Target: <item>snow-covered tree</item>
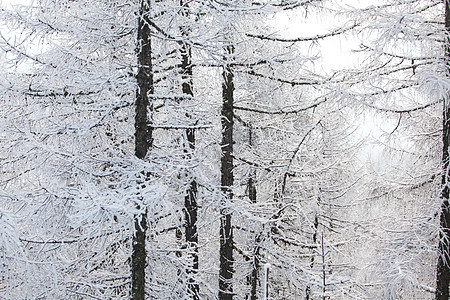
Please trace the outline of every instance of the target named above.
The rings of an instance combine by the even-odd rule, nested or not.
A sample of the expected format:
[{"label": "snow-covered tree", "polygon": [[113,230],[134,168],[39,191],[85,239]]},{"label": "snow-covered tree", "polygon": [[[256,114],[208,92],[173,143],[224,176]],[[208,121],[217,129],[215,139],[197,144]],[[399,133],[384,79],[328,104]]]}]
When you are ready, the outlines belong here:
[{"label": "snow-covered tree", "polygon": [[448,77],[448,9],[448,1],[409,1],[388,1],[354,8],[351,16],[361,24],[357,35],[361,43],[357,56],[364,63],[352,71],[347,71],[347,88],[342,94],[342,100],[349,100],[353,106],[370,110],[368,116],[380,115],[374,119],[382,120],[384,134],[377,133],[375,138],[385,147],[383,152],[378,152],[378,164],[365,179],[368,189],[366,199],[369,204],[360,206],[368,211],[368,223],[360,229],[367,230],[365,250],[369,257],[378,257],[371,266],[376,277],[366,277],[367,284],[374,279],[378,288],[371,291],[372,297],[391,299],[431,298],[434,291],[436,268],[433,261],[438,258],[436,299],[448,299],[448,280],[446,258],[448,253],[447,234],[447,147],[447,101],[449,84]]}]

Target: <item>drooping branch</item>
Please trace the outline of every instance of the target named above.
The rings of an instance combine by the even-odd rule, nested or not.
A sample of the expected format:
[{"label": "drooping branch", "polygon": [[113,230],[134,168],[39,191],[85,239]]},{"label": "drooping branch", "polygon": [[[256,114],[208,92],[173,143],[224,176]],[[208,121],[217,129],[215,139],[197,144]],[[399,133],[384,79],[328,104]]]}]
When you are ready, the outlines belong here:
[{"label": "drooping branch", "polygon": [[399,114],[410,113],[426,109],[427,108],[434,106],[443,102],[443,99],[439,99],[432,102],[419,106],[408,108],[398,108],[400,109],[386,108],[380,107],[373,105],[369,104],[365,104],[366,106],[381,112],[392,113]]},{"label": "drooping branch", "polygon": [[276,111],[274,110],[264,110],[255,108],[239,106],[234,105],[234,109],[239,110],[258,113],[263,114],[273,115],[286,114],[296,114],[310,109],[315,108],[321,104],[326,102],[328,98],[324,98],[308,106],[299,108],[297,109],[291,109],[287,110],[281,109]]},{"label": "drooping branch", "polygon": [[253,38],[257,38],[263,40],[267,40],[271,41],[291,43],[298,42],[312,41],[316,41],[330,37],[336,36],[350,31],[354,29],[360,25],[356,23],[349,26],[336,29],[324,34],[320,34],[313,36],[309,37],[287,38],[282,38],[269,36],[265,35],[251,34],[250,33],[246,34],[248,36]]}]

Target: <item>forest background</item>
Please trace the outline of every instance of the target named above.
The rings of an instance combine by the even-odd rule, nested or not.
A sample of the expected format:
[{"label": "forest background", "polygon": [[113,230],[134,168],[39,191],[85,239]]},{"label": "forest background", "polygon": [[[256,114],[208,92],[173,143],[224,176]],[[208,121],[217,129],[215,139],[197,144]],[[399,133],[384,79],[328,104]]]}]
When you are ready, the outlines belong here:
[{"label": "forest background", "polygon": [[450,124],[448,120],[450,7],[448,0],[356,1],[280,0],[176,0],[37,0],[0,4],[0,53],[2,76],[0,83],[0,299],[265,299],[265,266],[269,265],[268,298],[274,299],[449,299],[450,224],[448,170]]}]

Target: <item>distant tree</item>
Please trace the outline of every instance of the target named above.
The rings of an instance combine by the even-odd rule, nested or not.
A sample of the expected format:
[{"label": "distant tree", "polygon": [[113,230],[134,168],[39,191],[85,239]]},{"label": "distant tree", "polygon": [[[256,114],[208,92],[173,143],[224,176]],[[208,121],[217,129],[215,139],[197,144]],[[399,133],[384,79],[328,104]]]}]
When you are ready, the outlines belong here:
[{"label": "distant tree", "polygon": [[[446,188],[447,134],[446,124],[448,88],[448,49],[447,1],[430,1],[412,0],[408,1],[386,1],[380,4],[357,8],[353,17],[362,23],[358,36],[362,44],[359,50],[360,59],[365,62],[359,69],[346,73],[354,79],[349,81],[347,92],[342,95],[347,99],[352,99],[354,105],[370,109],[369,115],[378,115],[384,122],[384,129],[389,123],[390,127],[380,139],[386,147],[380,164],[369,177],[373,184],[367,199],[374,199],[372,208],[375,215],[382,204],[388,202],[378,225],[372,224],[372,234],[382,237],[385,241],[374,240],[374,251],[379,253],[379,259],[374,267],[383,281],[384,297],[408,299],[420,291],[420,297],[427,297],[434,291],[437,299],[448,299],[445,291],[448,287],[445,259],[447,251],[446,237]],[[436,269],[428,266],[435,257],[439,247],[439,253],[436,291],[431,279]],[[440,223],[439,232],[433,230]]]}]

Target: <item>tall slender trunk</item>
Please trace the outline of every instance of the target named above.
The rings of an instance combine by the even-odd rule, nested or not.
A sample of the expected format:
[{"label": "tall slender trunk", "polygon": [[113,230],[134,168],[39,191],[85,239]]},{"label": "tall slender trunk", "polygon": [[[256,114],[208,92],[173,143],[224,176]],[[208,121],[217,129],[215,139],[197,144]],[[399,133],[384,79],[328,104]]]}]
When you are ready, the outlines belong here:
[{"label": "tall slender trunk", "polygon": [[[144,159],[148,151],[152,146],[152,128],[150,125],[148,114],[152,111],[152,104],[147,95],[154,93],[152,68],[151,53],[151,39],[149,23],[150,4],[150,0],[141,0],[138,18],[137,41],[137,62],[139,67],[137,75],[137,86],[135,102],[135,154],[137,158]],[[134,220],[135,234],[132,241],[131,270],[131,298],[134,300],[141,300],[145,299],[145,279],[146,257],[147,210],[143,206],[144,199],[139,198],[137,202],[137,210],[143,212],[134,216]],[[142,181],[140,184],[145,185]]]},{"label": "tall slender trunk", "polygon": [[[221,163],[221,180],[222,192],[225,198],[222,204],[220,220],[220,255],[219,278],[219,300],[231,300],[233,296],[233,288],[232,284],[233,272],[233,242],[232,215],[230,210],[226,206],[228,200],[232,201],[233,195],[233,185],[234,181],[233,168],[233,131],[234,115],[233,106],[234,94],[233,71],[230,65],[226,63],[223,72],[223,80],[222,90],[223,102],[221,115],[222,131],[222,137],[221,148],[222,152]],[[227,46],[225,50],[228,56],[232,56],[234,52],[233,46]],[[229,59],[226,56],[225,60]]]},{"label": "tall slender trunk", "polygon": [[[442,191],[441,195],[442,201],[440,220],[439,250],[439,254],[437,266],[437,277],[436,300],[449,300],[450,269],[450,209],[449,205],[450,187],[449,165],[450,127],[450,114],[449,95],[444,99],[443,114],[443,149],[442,164],[443,168],[442,183]],[[449,65],[450,53],[450,0],[445,0],[445,28],[446,36],[445,55],[447,70],[450,71]]]},{"label": "tall slender trunk", "polygon": [[[312,237],[312,241],[313,245],[316,245],[317,243],[317,238],[319,221],[317,213],[314,218],[314,231]],[[306,296],[305,297],[306,300],[310,300],[311,298],[311,284],[307,284],[305,292]],[[316,249],[312,249],[311,261],[310,266],[311,270],[314,268],[315,260]]]},{"label": "tall slender trunk", "polygon": [[[253,253],[252,270],[249,277],[249,283],[251,288],[250,293],[250,300],[257,300],[257,295],[258,283],[259,279],[258,277],[260,266],[260,251],[261,233],[258,233],[255,238],[255,243],[253,249]],[[248,189],[249,199],[254,205],[257,201],[257,193],[255,181],[256,179],[255,171],[252,170],[249,177],[247,185]],[[249,129],[249,146],[252,147],[253,145],[253,135],[252,126]]]},{"label": "tall slender trunk", "polygon": [[[199,268],[198,249],[197,213],[198,208],[197,199],[197,182],[193,176],[188,176],[191,180],[185,196],[185,235],[188,251],[192,264],[187,266],[186,272],[188,276],[188,283],[187,290],[188,296],[195,300],[199,300],[199,285],[195,278]],[[192,54],[191,48],[187,43],[183,42],[181,44],[181,56],[182,60],[181,64],[182,80],[182,91],[184,95],[193,97],[193,83]],[[187,145],[185,145],[185,151],[187,154],[188,159],[192,158],[195,147],[195,129],[189,128],[185,130]],[[186,28],[182,27],[181,30],[184,37],[188,33]],[[182,10],[183,16],[187,17],[188,15],[187,11]],[[180,7],[186,6],[185,5],[182,0],[180,0]]]},{"label": "tall slender trunk", "polygon": [[257,300],[258,290],[259,272],[261,263],[260,258],[260,251],[261,247],[259,245],[261,241],[262,233],[258,233],[258,234],[255,239],[255,245],[253,251],[253,263],[252,270],[250,276],[250,283],[251,287],[250,294],[250,300]]}]

